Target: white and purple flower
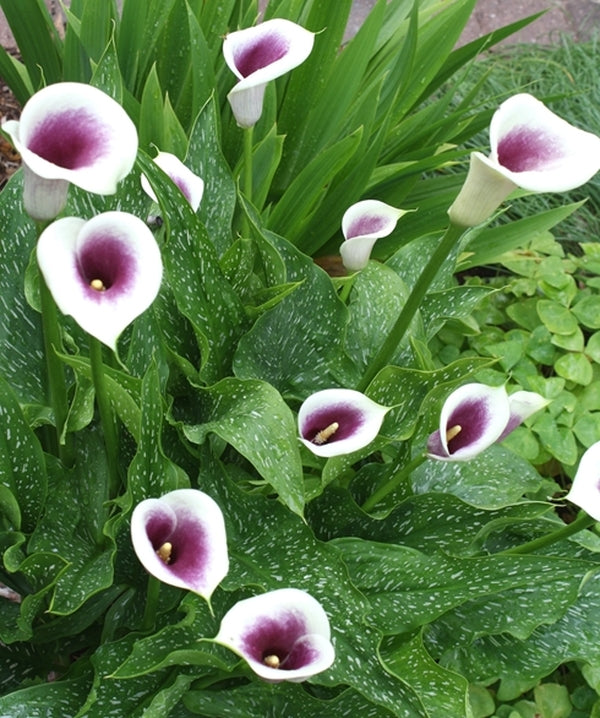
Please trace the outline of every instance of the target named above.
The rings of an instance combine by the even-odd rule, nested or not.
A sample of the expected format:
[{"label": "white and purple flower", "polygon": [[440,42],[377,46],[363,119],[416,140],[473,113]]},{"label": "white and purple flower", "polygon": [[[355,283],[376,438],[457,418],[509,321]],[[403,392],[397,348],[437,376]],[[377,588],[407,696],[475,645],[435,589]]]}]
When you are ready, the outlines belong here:
[{"label": "white and purple flower", "polygon": [[364,200],[354,204],[345,211],[342,220],[342,230],[345,240],[340,247],[341,260],[348,271],[357,271],[363,269],[367,264],[374,245],[377,239],[388,236],[395,229],[397,222],[407,211],[398,209],[378,200]]},{"label": "white and purple flower", "polygon": [[584,453],[581,459],[570,490],[565,498],[581,508],[596,521],[600,521],[600,440],[588,448]]},{"label": "white and purple flower", "polygon": [[541,102],[529,94],[521,93],[503,102],[493,116],[490,126],[491,155],[487,157],[479,152],[472,153],[469,172],[460,193],[448,211],[451,221],[456,225],[468,227],[481,223],[491,215],[510,193],[519,187],[532,192],[561,192],[571,190],[587,182],[600,168],[600,137],[575,127],[553,113]]},{"label": "white and purple flower", "polygon": [[149,498],[139,503],[134,509],[131,519],[131,538],[136,555],[148,573],[167,584],[195,592],[208,601],[215,589],[228,572],[229,564],[225,526],[223,515],[218,505],[210,496],[196,489],[178,489],[164,495],[160,498]]},{"label": "white and purple flower", "polygon": [[162,277],[162,262],[159,248],[150,230],[143,221],[131,214],[116,211],[100,214],[87,221],[74,217],[66,217],[53,222],[42,233],[37,244],[37,257],[40,270],[57,305],[64,314],[69,315],[87,332],[114,350],[119,335],[131,322],[151,305],[159,291]]},{"label": "white and purple flower", "polygon": [[502,440],[529,416],[547,405],[548,401],[534,392],[519,391],[509,396],[504,386],[492,387],[477,383],[473,383],[462,386],[451,393],[444,403],[440,416],[440,428],[428,436],[427,451],[430,458],[446,461],[467,461],[473,458],[493,444]]},{"label": "white and purple flower", "polygon": [[326,389],[313,394],[304,401],[298,412],[298,426],[301,442],[315,454],[324,457],[330,457],[349,453],[359,450],[375,439],[381,427],[384,418],[389,409],[378,404],[360,392],[349,389]]},{"label": "white and purple flower", "polygon": [[270,20],[256,26],[230,33],[224,38],[223,53],[225,61],[239,81],[228,94],[228,99],[237,123],[240,127],[247,128],[254,126],[261,116],[265,89],[268,82],[281,76],[304,62],[312,50],[314,42],[314,34],[288,20],[279,18]]},{"label": "white and purple flower", "polygon": [[2,125],[2,130],[10,136],[15,147],[22,156],[24,171],[24,202],[26,211],[36,220],[45,221],[55,218],[65,205],[69,183],[74,184],[89,192],[103,195],[115,193],[119,182],[131,171],[137,154],[138,138],[135,126],[125,111],[117,102],[100,90],[84,83],[65,82],[50,85],[35,93],[24,106],[19,120],[9,120]]},{"label": "white and purple flower", "polygon": [[[174,154],[166,152],[159,152],[153,161],[173,182],[180,190],[190,205],[194,212],[198,210],[204,191],[204,181],[199,176],[195,174],[177,157]],[[141,179],[141,183],[144,190],[153,201],[157,203],[158,199],[151,185],[146,176],[142,174]]]},{"label": "white and purple flower", "polygon": [[320,603],[309,594],[299,589],[284,588],[246,599],[235,604],[223,617],[218,634],[214,640],[228,648],[246,660],[251,669],[264,680],[273,683],[284,681],[301,682],[329,668],[335,659],[335,652],[330,639],[330,627],[328,617]]}]

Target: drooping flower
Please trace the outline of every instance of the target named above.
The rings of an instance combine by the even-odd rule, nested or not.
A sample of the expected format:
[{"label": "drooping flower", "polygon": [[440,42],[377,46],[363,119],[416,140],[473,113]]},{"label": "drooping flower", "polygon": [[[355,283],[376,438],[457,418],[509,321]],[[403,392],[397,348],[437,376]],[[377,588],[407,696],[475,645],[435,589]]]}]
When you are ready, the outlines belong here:
[{"label": "drooping flower", "polygon": [[37,244],[37,256],[39,267],[59,309],[65,314],[70,315],[86,331],[114,350],[119,334],[153,302],[159,290],[162,276],[162,262],[159,248],[150,230],[142,220],[128,213],[115,211],[100,214],[87,221],[74,217],[66,217],[53,222],[42,233]]},{"label": "drooping flower", "polygon": [[[204,191],[204,182],[199,176],[195,174],[177,157],[174,154],[166,152],[159,152],[157,156],[153,160],[156,164],[178,187],[194,211],[198,210]],[[151,185],[146,176],[142,174],[141,179],[141,183],[144,190],[154,202],[159,202]]]},{"label": "drooping flower", "polygon": [[398,219],[406,214],[405,210],[398,209],[378,200],[364,200],[354,204],[345,211],[342,220],[342,231],[345,239],[340,248],[340,252],[344,266],[350,271],[358,271],[367,265],[372,249],[377,239],[388,236],[395,229]]},{"label": "drooping flower", "polygon": [[350,453],[366,446],[377,436],[388,408],[378,404],[360,392],[349,389],[326,389],[313,394],[304,401],[298,412],[298,428],[302,443],[315,454],[324,457],[330,457]]},{"label": "drooping flower", "polygon": [[279,18],[270,20],[256,26],[230,33],[225,38],[223,44],[223,53],[225,61],[239,81],[228,94],[228,99],[237,123],[240,127],[247,128],[252,127],[261,116],[265,89],[268,82],[281,76],[304,62],[312,50],[315,34],[288,20]]},{"label": "drooping flower", "polygon": [[210,496],[196,489],[177,489],[158,498],[149,498],[139,503],[134,509],[131,519],[131,538],[136,555],[148,573],[167,584],[192,591],[209,600],[214,590],[228,572],[229,564],[224,518],[219,506]]},{"label": "drooping flower", "polygon": [[473,458],[493,444],[502,440],[528,417],[545,406],[549,402],[534,392],[519,391],[509,396],[504,386],[492,387],[477,383],[472,383],[460,387],[450,394],[443,406],[440,415],[440,428],[428,436],[427,451],[430,458],[447,461],[466,461]]},{"label": "drooping flower", "polygon": [[252,670],[265,681],[275,683],[283,681],[301,682],[329,668],[335,659],[335,652],[330,639],[330,628],[327,616],[321,604],[309,594],[299,589],[284,588],[246,599],[235,604],[223,617],[215,641],[225,646],[246,660]]},{"label": "drooping flower", "polygon": [[570,490],[565,498],[581,508],[596,521],[600,521],[600,440],[588,448],[584,453],[581,459]]},{"label": "drooping flower", "polygon": [[100,90],[84,83],[64,82],[47,86],[33,95],[24,106],[19,121],[11,120],[4,123],[1,128],[9,134],[23,161],[24,173],[24,206],[29,215],[40,221],[53,220],[65,205],[69,182],[89,192],[104,195],[116,192],[118,182],[126,176],[132,168],[137,154],[138,138],[135,126],[125,111],[116,101]]},{"label": "drooping flower", "polygon": [[476,225],[487,219],[512,191],[519,187],[532,192],[561,192],[573,189],[587,182],[600,168],[600,137],[575,127],[553,113],[541,102],[529,94],[523,93],[514,96],[503,102],[493,116],[490,126],[491,155],[487,157],[479,152],[472,153],[469,171],[465,182],[458,196],[448,211],[451,220],[454,224],[467,227]]}]

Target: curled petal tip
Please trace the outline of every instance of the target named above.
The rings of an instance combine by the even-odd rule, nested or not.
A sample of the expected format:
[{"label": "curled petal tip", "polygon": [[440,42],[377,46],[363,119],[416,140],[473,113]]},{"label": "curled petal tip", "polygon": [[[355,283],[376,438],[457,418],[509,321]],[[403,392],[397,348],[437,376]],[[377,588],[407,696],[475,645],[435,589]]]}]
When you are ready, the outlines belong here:
[{"label": "curled petal tip", "polygon": [[210,496],[196,489],[179,489],[166,494],[157,499],[147,499],[139,503],[134,509],[131,520],[131,537],[135,552],[146,571],[164,583],[195,592],[208,601],[214,590],[228,572],[229,564],[224,519],[220,508]]}]

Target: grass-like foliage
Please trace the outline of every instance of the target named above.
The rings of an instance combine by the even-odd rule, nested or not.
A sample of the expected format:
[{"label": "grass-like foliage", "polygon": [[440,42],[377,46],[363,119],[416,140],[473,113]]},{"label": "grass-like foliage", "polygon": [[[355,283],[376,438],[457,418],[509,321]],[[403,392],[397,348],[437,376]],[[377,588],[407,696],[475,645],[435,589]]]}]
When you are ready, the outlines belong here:
[{"label": "grass-like foliage", "polygon": [[[355,37],[344,39],[351,0],[270,0],[262,16],[255,0],[122,0],[71,0],[64,36],[57,32],[41,0],[0,0],[19,47],[19,59],[0,51],[0,73],[24,106],[22,121],[4,127],[26,163],[0,192],[0,647],[0,716],[59,718],[327,717],[410,718],[559,715],[556,710],[595,710],[600,661],[600,541],[594,529],[599,481],[590,456],[600,437],[597,244],[586,245],[583,255],[564,254],[549,232],[580,207],[574,202],[534,208],[530,190],[515,190],[522,213],[499,217],[498,204],[475,226],[458,223],[448,211],[464,184],[470,149],[483,143],[497,100],[485,79],[470,83],[477,54],[531,21],[531,17],[456,49],[476,0],[378,0]],[[223,59],[223,39],[259,20],[288,19],[315,35],[306,60],[267,83],[258,122],[242,130],[227,98],[237,80]],[[81,85],[95,87],[127,111],[140,146],[121,147],[117,165],[133,163],[111,195],[78,186],[78,161],[60,164],[89,142],[92,166],[115,130],[95,107],[76,105]],[[198,179],[199,208],[152,158],[159,152],[175,154]],[[339,250],[366,239],[374,246],[371,260],[340,276]],[[577,517],[565,494],[577,473],[591,499]],[[24,119],[48,86],[65,87],[63,98]],[[57,178],[70,181],[64,207],[48,211],[46,200],[62,187]],[[501,280],[479,278],[483,264],[502,268]],[[32,193],[32,177],[51,181]],[[271,37],[268,51],[288,52]],[[155,199],[141,187],[144,174]]]}]

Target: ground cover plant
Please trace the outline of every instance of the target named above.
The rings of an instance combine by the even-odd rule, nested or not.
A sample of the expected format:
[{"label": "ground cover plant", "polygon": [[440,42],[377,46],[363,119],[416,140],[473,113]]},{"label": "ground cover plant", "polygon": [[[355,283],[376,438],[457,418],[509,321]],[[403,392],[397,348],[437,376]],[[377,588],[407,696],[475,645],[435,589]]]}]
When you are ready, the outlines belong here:
[{"label": "ground cover plant", "polygon": [[[580,256],[562,256],[547,234],[579,207],[573,201],[502,221],[508,198],[569,191],[586,184],[600,168],[600,137],[565,122],[529,93],[516,92],[498,107],[481,104],[458,80],[481,49],[522,26],[525,20],[460,49],[454,46],[476,2],[379,0],[354,39],[343,40],[351,2],[270,1],[263,16],[253,1],[123,0],[121,13],[107,0],[72,0],[62,38],[37,0],[0,0],[19,44],[19,60],[0,51],[0,70],[23,105],[21,117],[2,126],[24,163],[0,194],[1,327],[0,378],[0,514],[3,598],[0,613],[0,716],[87,716],[342,716],[526,716],[598,711],[599,457],[593,386],[596,359],[596,244]],[[504,281],[482,282],[474,270],[490,263],[510,270]],[[574,443],[569,454],[554,439],[569,435]],[[489,145],[471,150],[485,128]]]}]

